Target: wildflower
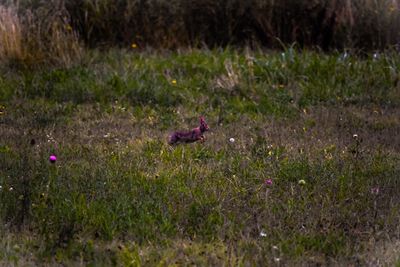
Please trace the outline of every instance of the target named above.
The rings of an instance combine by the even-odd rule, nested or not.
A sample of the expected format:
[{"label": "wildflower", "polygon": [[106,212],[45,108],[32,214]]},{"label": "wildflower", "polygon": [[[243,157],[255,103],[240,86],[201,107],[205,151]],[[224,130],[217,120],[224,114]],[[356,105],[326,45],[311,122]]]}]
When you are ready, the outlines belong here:
[{"label": "wildflower", "polygon": [[378,195],[380,190],[379,187],[374,187],[372,188],[371,189],[371,194],[376,195]]},{"label": "wildflower", "polygon": [[229,140],[232,144],[233,143],[235,142],[235,139],[231,137]]},{"label": "wildflower", "polygon": [[136,49],[137,48],[137,44],[136,43],[132,43],[131,46],[131,48]]},{"label": "wildflower", "polygon": [[71,25],[67,24],[65,28],[66,28],[67,31],[72,31],[72,29]]},{"label": "wildflower", "polygon": [[2,186],[0,184],[0,190],[2,190]]},{"label": "wildflower", "polygon": [[266,237],[267,235],[263,229],[260,233],[260,237]]},{"label": "wildflower", "polygon": [[272,246],[273,251],[274,250],[278,250],[278,247],[274,245],[275,246]]},{"label": "wildflower", "polygon": [[280,258],[276,257],[278,258],[274,258],[274,261],[278,263],[280,262]]},{"label": "wildflower", "polygon": [[13,191],[14,190],[12,186],[11,188],[10,186],[9,191]]},{"label": "wildflower", "polygon": [[358,139],[358,134],[353,134],[353,136],[351,136],[355,139]]},{"label": "wildflower", "polygon": [[178,84],[177,83],[176,79],[172,79],[171,83],[174,85]]},{"label": "wildflower", "polygon": [[54,155],[52,155],[49,157],[49,161],[52,163],[55,163],[57,159],[58,158]]},{"label": "wildflower", "polygon": [[273,182],[272,183],[272,179],[266,179],[264,183],[266,184],[264,185],[271,186]]},{"label": "wildflower", "polygon": [[298,184],[301,185],[305,185],[306,183],[307,182],[303,179],[302,179],[298,181]]}]

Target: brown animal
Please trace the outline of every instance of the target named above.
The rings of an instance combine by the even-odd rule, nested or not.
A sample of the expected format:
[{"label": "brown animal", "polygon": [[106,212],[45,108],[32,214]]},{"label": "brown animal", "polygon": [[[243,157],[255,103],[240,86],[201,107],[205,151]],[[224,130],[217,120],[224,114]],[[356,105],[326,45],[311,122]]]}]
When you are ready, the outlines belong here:
[{"label": "brown animal", "polygon": [[204,133],[205,132],[209,130],[209,127],[202,116],[200,118],[200,125],[197,127],[189,131],[176,131],[169,136],[168,144],[172,145],[180,143],[190,143],[198,141],[203,141],[205,140]]}]

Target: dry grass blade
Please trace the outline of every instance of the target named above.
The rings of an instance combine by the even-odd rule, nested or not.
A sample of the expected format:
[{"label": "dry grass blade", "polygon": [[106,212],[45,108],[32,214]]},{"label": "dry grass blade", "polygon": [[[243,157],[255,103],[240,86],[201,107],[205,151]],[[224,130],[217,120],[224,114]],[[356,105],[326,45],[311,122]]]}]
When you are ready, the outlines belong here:
[{"label": "dry grass blade", "polygon": [[214,87],[217,88],[223,89],[231,93],[236,89],[239,84],[240,80],[240,75],[234,68],[231,60],[227,60],[224,62],[226,73],[227,74],[223,74],[216,78],[214,82]]},{"label": "dry grass blade", "polygon": [[24,53],[22,47],[22,40],[21,25],[15,9],[11,7],[6,7],[0,4],[0,60],[2,61],[11,59],[24,58]]}]

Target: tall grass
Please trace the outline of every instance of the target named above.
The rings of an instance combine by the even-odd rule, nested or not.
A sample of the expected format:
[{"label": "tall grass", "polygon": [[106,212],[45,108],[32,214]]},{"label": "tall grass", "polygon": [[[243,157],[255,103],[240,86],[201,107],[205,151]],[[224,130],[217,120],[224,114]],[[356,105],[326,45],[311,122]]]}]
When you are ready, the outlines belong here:
[{"label": "tall grass", "polygon": [[33,9],[29,8],[22,8],[16,3],[9,3],[0,6],[0,59],[2,63],[32,66],[39,64],[49,64],[63,66],[69,66],[81,58],[82,52],[82,47],[79,41],[77,34],[70,25],[68,14],[61,4],[47,3],[37,6]]},{"label": "tall grass", "polygon": [[139,48],[150,46],[158,48],[200,47],[205,46],[211,47],[231,45],[260,46],[279,49],[283,45],[296,43],[301,47],[319,47],[326,50],[347,48],[368,49],[380,49],[398,45],[399,41],[400,14],[399,10],[400,0],[384,0],[380,1],[364,0],[330,0],[304,1],[284,0],[280,1],[266,0],[242,1],[238,0],[218,1],[202,0],[193,2],[182,0],[167,1],[163,0],[147,1],[123,0],[119,1],[97,0],[10,1],[2,0],[0,4],[1,17],[0,22],[0,60],[4,62],[23,63],[29,65],[48,63],[68,66],[81,58],[82,49],[78,35],[90,47],[109,46],[121,46]]},{"label": "tall grass", "polygon": [[190,45],[195,46],[223,46],[228,44],[243,45],[259,45],[271,47],[280,47],[282,43],[297,43],[302,46],[318,46],[324,49],[353,47],[357,48],[378,49],[397,44],[399,40],[398,28],[400,27],[399,0],[383,0],[379,1],[367,0],[324,0],[308,1],[286,0],[277,1],[271,0],[253,0],[249,1],[233,0],[207,0],[191,1],[181,0],[167,1],[163,0],[147,1],[122,0],[117,2],[106,0],[71,0],[65,2],[74,23],[88,44],[93,45],[103,43],[127,45],[134,42],[142,46],[148,45],[165,48],[171,48]]},{"label": "tall grass", "polygon": [[17,15],[15,10],[11,7],[0,6],[0,60],[7,60],[17,58],[24,58],[24,54],[22,46],[22,34],[20,21]]}]

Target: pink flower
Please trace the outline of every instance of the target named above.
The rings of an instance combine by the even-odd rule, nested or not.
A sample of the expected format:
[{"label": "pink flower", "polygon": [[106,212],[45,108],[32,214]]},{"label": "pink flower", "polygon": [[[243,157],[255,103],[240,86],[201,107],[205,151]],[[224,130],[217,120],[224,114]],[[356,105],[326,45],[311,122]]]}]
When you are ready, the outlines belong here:
[{"label": "pink flower", "polygon": [[266,184],[264,185],[271,186],[273,182],[272,183],[272,179],[266,179],[264,183]]},{"label": "pink flower", "polygon": [[378,195],[380,190],[379,187],[374,187],[372,188],[371,189],[371,193],[375,195]]},{"label": "pink flower", "polygon": [[49,157],[49,161],[52,163],[55,163],[57,159],[58,158],[54,155],[52,155]]}]

